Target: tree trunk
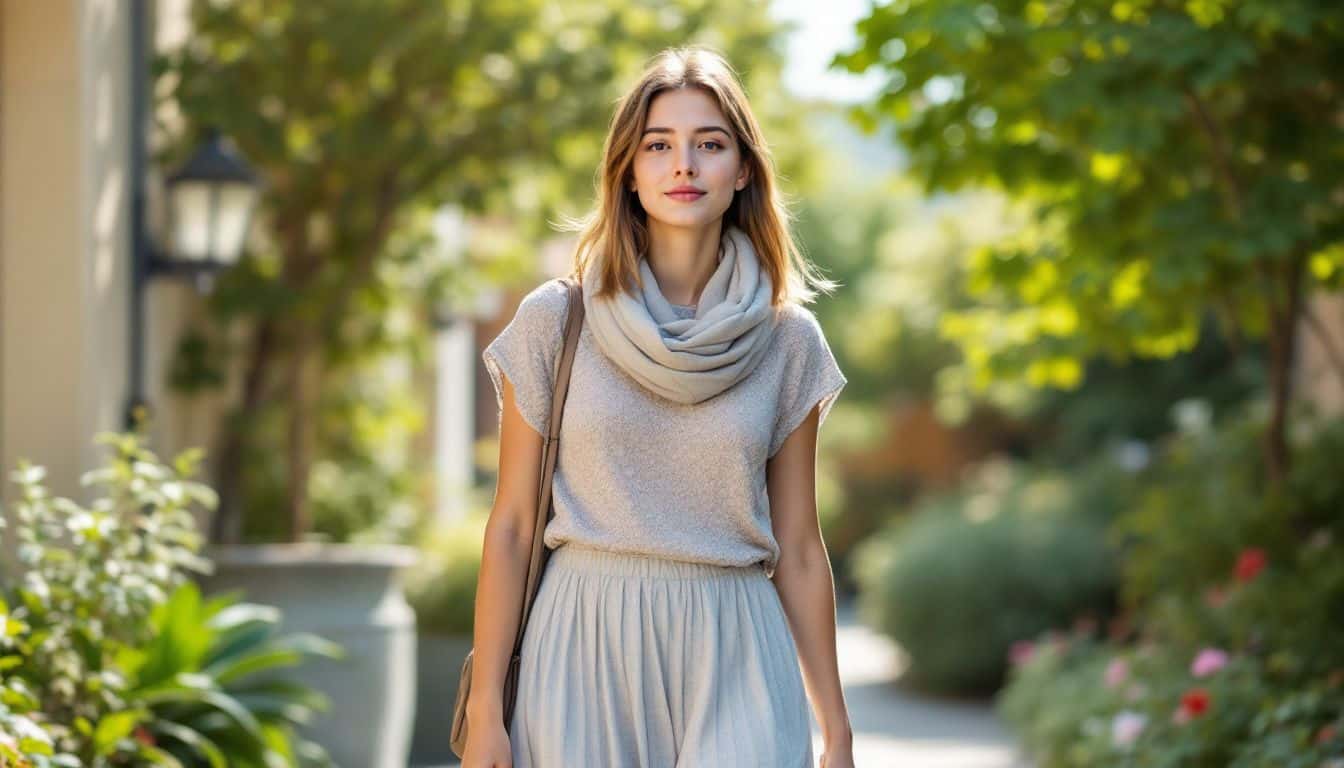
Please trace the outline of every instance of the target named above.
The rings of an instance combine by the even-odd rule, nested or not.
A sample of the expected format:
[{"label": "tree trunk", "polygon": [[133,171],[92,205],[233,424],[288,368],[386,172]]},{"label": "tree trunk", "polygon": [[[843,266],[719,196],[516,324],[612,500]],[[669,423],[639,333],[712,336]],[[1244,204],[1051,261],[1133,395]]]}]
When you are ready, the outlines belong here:
[{"label": "tree trunk", "polygon": [[287,470],[288,484],[289,542],[299,543],[308,531],[310,522],[309,499],[309,480],[315,452],[313,417],[313,402],[316,395],[312,370],[316,363],[314,351],[315,334],[305,327],[296,334],[295,346],[291,353],[289,382],[288,465]]},{"label": "tree trunk", "polygon": [[[234,415],[232,424],[226,424],[223,432],[218,475],[220,503],[213,520],[211,538],[214,544],[233,545],[241,542],[243,528],[242,485],[244,439],[250,424],[267,401],[268,395],[266,388],[272,367],[282,360],[282,325],[287,318],[268,313],[257,314],[250,360],[245,374],[242,401]],[[308,233],[304,216],[288,215],[280,218],[288,224],[279,232],[284,248],[284,270],[282,279],[292,291],[302,290],[301,268],[308,255]]]},{"label": "tree trunk", "polygon": [[263,402],[264,386],[274,359],[276,330],[274,317],[261,316],[254,331],[250,360],[246,369],[241,403],[231,418],[234,422],[225,426],[221,438],[222,446],[217,471],[217,486],[219,493],[219,503],[213,519],[210,540],[214,545],[236,545],[242,540],[241,490],[243,443],[246,424],[255,416]]},{"label": "tree trunk", "polygon": [[1291,467],[1291,449],[1287,438],[1289,427],[1289,411],[1293,398],[1298,329],[1302,310],[1302,274],[1305,257],[1295,253],[1284,266],[1282,285],[1285,294],[1283,304],[1269,307],[1270,323],[1268,341],[1270,362],[1269,371],[1271,398],[1271,414],[1264,445],[1268,480],[1273,487],[1281,487]]}]

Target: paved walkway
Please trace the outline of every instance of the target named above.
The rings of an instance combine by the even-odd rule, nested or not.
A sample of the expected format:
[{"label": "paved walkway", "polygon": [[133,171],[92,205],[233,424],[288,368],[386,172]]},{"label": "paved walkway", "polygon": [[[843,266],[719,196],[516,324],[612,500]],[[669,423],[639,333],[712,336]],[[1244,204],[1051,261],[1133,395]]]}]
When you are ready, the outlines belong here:
[{"label": "paved walkway", "polygon": [[[852,603],[845,602],[838,609],[838,653],[840,672],[854,732],[854,755],[857,768],[1026,768],[1029,764],[1017,754],[1007,733],[997,720],[988,703],[953,701],[928,698],[905,691],[897,684],[907,659],[889,639],[858,623]],[[819,758],[823,743],[814,717],[813,728],[815,753]]]},{"label": "paved walkway", "polygon": [[[841,603],[838,612],[838,655],[841,675],[854,733],[854,752],[856,768],[1028,768],[1029,764],[1017,754],[1006,731],[996,719],[988,703],[935,700],[907,692],[897,684],[906,663],[903,654],[887,638],[857,623],[852,602]],[[818,762],[823,746],[819,728],[814,716],[812,724],[814,749]],[[457,768],[455,763],[438,768]]]}]

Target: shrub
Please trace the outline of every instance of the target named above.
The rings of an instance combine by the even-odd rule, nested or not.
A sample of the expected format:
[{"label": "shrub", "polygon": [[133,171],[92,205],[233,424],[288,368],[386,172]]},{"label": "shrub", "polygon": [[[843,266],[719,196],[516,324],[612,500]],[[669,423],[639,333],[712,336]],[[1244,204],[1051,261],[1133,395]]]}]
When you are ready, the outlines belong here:
[{"label": "shrub", "polygon": [[1257,417],[1233,419],[1216,431],[1190,430],[1171,440],[1140,504],[1117,520],[1113,533],[1126,552],[1123,595],[1138,624],[1137,647],[1109,643],[1081,652],[1061,652],[1057,638],[1015,669],[999,703],[1003,713],[1044,768],[1115,765],[1257,768],[1333,768],[1344,764],[1344,651],[1338,640],[1344,615],[1344,487],[1334,467],[1344,443],[1344,420],[1316,424],[1295,434],[1297,460],[1282,490],[1266,495],[1258,472]]},{"label": "shrub", "polygon": [[[1344,673],[1317,680],[1300,689],[1259,657],[1205,649],[1193,653],[1158,644],[1124,649],[1090,639],[1055,637],[1035,645],[1035,650],[1014,669],[997,703],[999,713],[1011,724],[1040,768],[1092,768],[1096,766],[1139,765],[1160,768],[1321,768],[1327,759],[1344,757]],[[1201,655],[1219,657],[1218,664],[1197,665]]]},{"label": "shrub", "polygon": [[1125,551],[1121,595],[1127,606],[1142,615],[1145,629],[1151,638],[1187,648],[1206,643],[1246,650],[1273,649],[1303,665],[1302,675],[1318,675],[1344,664],[1344,646],[1329,641],[1338,634],[1344,609],[1344,513],[1344,488],[1336,464],[1344,448],[1344,418],[1298,433],[1295,450],[1299,458],[1280,493],[1267,495],[1259,477],[1258,417],[1234,419],[1217,431],[1184,433],[1171,441],[1151,485],[1134,509],[1116,520],[1110,538]]},{"label": "shrub", "polygon": [[[12,476],[21,488],[16,508],[19,560],[29,568],[0,600],[0,765],[46,766],[169,765],[233,765],[241,768],[301,765],[304,743],[293,744],[288,729],[248,726],[288,719],[302,708],[273,716],[268,709],[303,702],[302,690],[292,689],[264,699],[231,698],[225,689],[245,673],[290,660],[295,653],[331,651],[328,647],[293,637],[284,639],[285,648],[227,634],[228,618],[259,607],[242,605],[217,616],[221,601],[204,613],[191,609],[189,571],[210,572],[213,564],[197,555],[201,542],[190,506],[215,506],[214,491],[192,479],[202,454],[195,449],[165,465],[132,434],[104,434],[95,439],[113,448],[107,465],[83,475],[82,484],[102,487],[105,493],[86,508],[66,498],[53,497],[43,484],[45,469],[22,462]],[[244,733],[246,741],[211,747],[208,729],[235,727]],[[227,640],[227,648],[219,649],[211,638]]]},{"label": "shrub", "polygon": [[992,690],[1003,681],[1009,651],[1015,642],[1033,637],[1044,630],[1088,618],[1099,623],[1111,613],[1116,572],[1099,522],[1075,508],[1074,500],[1086,495],[1061,474],[1029,472],[1005,462],[986,464],[965,491],[926,501],[910,520],[896,523],[863,545],[856,568],[861,584],[860,610],[868,622],[893,637],[910,656],[910,678],[918,685],[942,691],[976,693]]}]

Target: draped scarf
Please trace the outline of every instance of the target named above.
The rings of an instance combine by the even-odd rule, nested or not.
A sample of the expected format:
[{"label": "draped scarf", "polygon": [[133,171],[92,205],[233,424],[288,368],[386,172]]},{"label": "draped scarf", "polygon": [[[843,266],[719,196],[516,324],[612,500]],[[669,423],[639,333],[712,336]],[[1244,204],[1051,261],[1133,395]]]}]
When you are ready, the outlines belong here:
[{"label": "draped scarf", "polygon": [[718,264],[702,292],[693,317],[681,317],[660,290],[645,254],[640,256],[639,267],[643,285],[633,292],[623,289],[614,296],[597,301],[599,257],[589,258],[582,281],[585,317],[595,341],[604,354],[648,390],[678,403],[693,404],[713,397],[749,375],[764,356],[777,320],[771,303],[773,287],[770,276],[762,270],[750,238],[738,226],[728,224],[720,239]]}]

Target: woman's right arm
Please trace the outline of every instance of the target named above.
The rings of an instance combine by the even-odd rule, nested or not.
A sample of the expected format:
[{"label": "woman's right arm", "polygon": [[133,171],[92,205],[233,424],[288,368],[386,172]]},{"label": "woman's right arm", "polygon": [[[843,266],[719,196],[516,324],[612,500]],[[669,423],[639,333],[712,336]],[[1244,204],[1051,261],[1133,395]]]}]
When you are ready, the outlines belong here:
[{"label": "woman's right arm", "polygon": [[512,382],[502,376],[503,389],[500,428],[498,479],[494,502],[487,522],[474,613],[472,685],[466,705],[470,734],[505,726],[503,719],[503,686],[518,627],[537,517],[537,503],[544,438],[519,414]]}]

